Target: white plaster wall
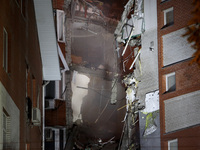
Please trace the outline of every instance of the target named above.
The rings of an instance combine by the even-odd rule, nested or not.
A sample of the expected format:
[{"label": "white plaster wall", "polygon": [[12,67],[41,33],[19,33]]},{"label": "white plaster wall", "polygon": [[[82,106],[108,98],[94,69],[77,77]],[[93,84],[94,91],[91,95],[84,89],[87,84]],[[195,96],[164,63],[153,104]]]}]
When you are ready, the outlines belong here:
[{"label": "white plaster wall", "polygon": [[[136,67],[135,74],[137,79],[141,81],[138,85],[138,91],[137,98],[139,98],[142,103],[144,102],[146,93],[152,92],[156,90],[158,90],[158,63],[157,34],[157,4],[156,0],[144,0],[144,17],[145,27],[145,31],[142,35],[141,39],[142,43],[141,53],[140,56],[141,63],[141,67],[140,69],[139,61],[136,62]],[[151,42],[153,42],[153,51],[150,50]]]},{"label": "white plaster wall", "polygon": [[185,28],[182,28],[182,29],[175,31],[163,36],[163,64],[164,66],[172,64],[183,60],[192,57],[192,54],[196,51],[190,46],[192,45],[188,43],[187,38],[188,37],[183,37],[182,35],[186,32]]},{"label": "white plaster wall", "polygon": [[[146,93],[152,92],[156,90],[158,90],[158,59],[157,40],[157,29],[153,29],[155,30],[147,31],[142,35],[142,47],[140,57],[141,63],[141,67],[140,69],[139,61],[136,62],[136,68],[135,73],[137,80],[138,80],[142,81],[138,84],[138,93],[137,97],[139,98],[142,103],[144,102]],[[150,46],[150,42],[154,41],[154,50],[152,51],[151,52],[149,48]]]},{"label": "white plaster wall", "polygon": [[[158,90],[159,90],[158,79],[158,59],[157,28],[157,0],[144,0],[144,13],[145,31],[142,35],[141,39],[142,43],[141,54],[140,53],[141,67],[141,71],[140,68],[139,61],[136,62],[136,69],[134,73],[135,73],[137,80],[141,80],[138,85],[137,97],[140,101],[140,103],[146,105],[145,102],[145,97],[147,93],[154,92]],[[145,131],[145,119],[142,119],[146,116],[140,112],[139,116],[140,136],[140,138],[141,150],[160,150],[160,128],[159,114],[156,118],[155,121],[158,128],[157,129],[153,134],[146,136],[148,137],[143,137],[144,129]],[[153,51],[150,50],[151,42],[153,42]]]},{"label": "white plaster wall", "polygon": [[[83,102],[83,98],[88,94],[88,84],[90,80],[90,78],[83,74],[81,74],[76,71],[74,71],[73,74],[72,82],[71,83],[73,95],[72,93],[72,101],[73,117],[73,122],[77,121],[78,119],[82,120],[81,107]],[[78,86],[81,87],[83,88],[78,88]],[[83,89],[84,88],[86,89]]]},{"label": "white plaster wall", "polygon": [[[0,115],[2,119],[3,117],[3,108],[7,111],[10,116],[10,121],[11,127],[10,125],[11,131],[11,136],[10,142],[11,142],[9,146],[12,150],[18,150],[19,148],[19,141],[20,135],[19,131],[20,127],[20,112],[19,110],[12,99],[9,94],[6,90],[1,82],[0,83]],[[0,149],[3,149],[3,123],[1,118],[0,121]]]},{"label": "white plaster wall", "polygon": [[157,7],[156,3],[157,5],[156,1],[158,0],[144,0],[144,14],[145,26],[145,30],[148,31],[154,29],[158,28],[157,27]]}]

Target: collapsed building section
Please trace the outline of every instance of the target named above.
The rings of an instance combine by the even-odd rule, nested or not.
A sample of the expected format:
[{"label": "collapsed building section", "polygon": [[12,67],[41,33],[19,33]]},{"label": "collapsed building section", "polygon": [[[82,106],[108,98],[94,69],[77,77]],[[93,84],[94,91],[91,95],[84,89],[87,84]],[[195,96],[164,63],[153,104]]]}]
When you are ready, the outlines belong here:
[{"label": "collapsed building section", "polygon": [[[130,0],[126,5],[120,21],[115,31],[116,46],[116,50],[118,54],[122,59],[121,65],[123,70],[124,77],[123,82],[126,87],[126,108],[127,112],[125,116],[124,122],[124,130],[122,133],[121,145],[121,149],[138,149],[139,141],[141,150],[147,146],[149,142],[150,144],[155,136],[154,141],[156,145],[159,145],[159,101],[158,78],[157,53],[157,23],[156,1]],[[140,135],[140,141],[136,140]],[[140,133],[137,133],[136,128],[138,129]],[[145,140],[146,137],[149,140]],[[156,9],[149,8],[151,7]],[[133,138],[135,135],[135,139]]]},{"label": "collapsed building section", "polygon": [[66,40],[67,42],[66,47],[67,55],[70,55],[71,63],[70,70],[71,80],[70,84],[72,89],[71,100],[71,107],[73,110],[73,122],[71,119],[73,125],[68,135],[65,149],[69,150],[75,147],[80,149],[89,148],[99,149],[105,147],[118,147],[117,141],[120,139],[121,132],[123,125],[122,121],[124,117],[125,110],[117,111],[117,109],[124,105],[124,88],[120,81],[121,74],[120,69],[119,60],[115,51],[115,43],[113,34],[118,21],[105,11],[104,7],[111,7],[109,3],[93,0],[74,0],[72,1],[67,1],[65,6],[66,10]]}]

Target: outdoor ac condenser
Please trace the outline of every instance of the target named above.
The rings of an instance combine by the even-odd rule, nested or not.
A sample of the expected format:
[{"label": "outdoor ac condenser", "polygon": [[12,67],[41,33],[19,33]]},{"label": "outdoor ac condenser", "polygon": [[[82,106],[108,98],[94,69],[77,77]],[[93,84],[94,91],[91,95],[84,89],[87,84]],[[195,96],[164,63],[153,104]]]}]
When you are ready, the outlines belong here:
[{"label": "outdoor ac condenser", "polygon": [[45,128],[45,137],[46,141],[52,141],[53,139],[53,130],[50,128]]},{"label": "outdoor ac condenser", "polygon": [[41,113],[39,108],[33,108],[32,111],[32,121],[33,125],[38,126],[42,125],[41,124]]}]

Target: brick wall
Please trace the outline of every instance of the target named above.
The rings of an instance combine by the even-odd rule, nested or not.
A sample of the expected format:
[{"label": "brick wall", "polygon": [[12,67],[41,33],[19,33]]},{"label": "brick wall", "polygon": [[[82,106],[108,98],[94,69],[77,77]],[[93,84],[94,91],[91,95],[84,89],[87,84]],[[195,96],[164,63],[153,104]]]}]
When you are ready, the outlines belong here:
[{"label": "brick wall", "polygon": [[64,2],[64,0],[53,0],[53,7],[54,9],[58,9],[63,10]]},{"label": "brick wall", "polygon": [[66,102],[64,101],[59,100],[55,100],[55,109],[53,109],[45,110],[45,116],[46,114],[45,121],[45,125],[48,126],[66,126]]},{"label": "brick wall", "polygon": [[[157,0],[158,12],[157,11],[158,19],[158,57],[159,79],[160,101],[160,114],[161,136],[161,148],[166,150],[168,146],[167,144],[168,140],[172,140],[173,139],[178,138],[179,149],[199,149],[200,145],[197,141],[200,140],[199,132],[200,128],[199,126],[195,126],[171,133],[165,134],[165,120],[164,101],[168,99],[183,95],[184,94],[200,90],[200,80],[199,76],[200,72],[200,69],[197,64],[189,65],[191,58],[183,60],[167,66],[163,67],[163,41],[162,36],[170,33],[185,27],[188,25],[188,21],[190,20],[192,16],[191,12],[193,8],[192,0],[167,0],[161,3],[161,0]],[[165,79],[165,75],[174,71],[176,75],[176,90],[172,92],[166,93],[165,90],[166,84]],[[163,10],[170,8],[173,7],[174,19],[174,24],[167,27],[163,27],[164,25],[164,15]],[[172,42],[167,44],[173,44]],[[174,51],[177,49],[174,47]],[[175,42],[180,42],[178,41],[172,41]]]},{"label": "brick wall", "polygon": [[[38,41],[37,30],[34,12],[33,1],[31,0],[23,0],[23,8],[21,8],[22,5],[18,4],[17,0],[8,1],[6,0],[0,0],[0,13],[3,15],[0,15],[0,76],[0,80],[17,106],[20,112],[20,149],[25,149],[25,142],[32,143],[34,139],[36,143],[30,147],[41,148],[41,134],[38,127],[31,128],[31,126],[27,124],[26,103],[26,73],[27,67],[30,74],[30,78],[35,80],[35,88],[33,85],[30,81],[30,86],[31,88],[29,92],[32,93],[31,97],[37,97],[36,92],[38,95],[38,89],[40,89],[39,97],[40,99],[40,108],[42,108],[42,66],[39,45]],[[8,62],[9,66],[9,71],[7,74],[2,67],[3,65],[3,28],[5,28],[8,33],[8,37],[9,39],[8,43],[9,53],[9,58]]]}]

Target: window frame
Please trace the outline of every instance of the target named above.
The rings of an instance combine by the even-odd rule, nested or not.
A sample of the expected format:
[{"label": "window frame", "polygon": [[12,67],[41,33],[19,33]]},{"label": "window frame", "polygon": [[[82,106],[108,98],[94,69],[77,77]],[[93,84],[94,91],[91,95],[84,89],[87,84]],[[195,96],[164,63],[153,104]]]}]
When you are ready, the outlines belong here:
[{"label": "window frame", "polygon": [[[166,86],[166,90],[164,91],[168,92],[169,91],[168,78],[172,76],[175,76],[175,86],[176,88],[176,76],[175,72],[170,73],[165,75]],[[175,90],[172,91],[175,91],[176,89],[175,87]]]},{"label": "window frame", "polygon": [[168,150],[171,150],[170,145],[171,143],[176,142],[177,142],[177,150],[178,148],[178,139],[174,139],[172,140],[168,140]]},{"label": "window frame", "polygon": [[[164,26],[167,26],[171,24],[172,23],[174,23],[174,9],[175,8],[171,7],[170,8],[163,10],[164,16]],[[167,23],[167,19],[166,21],[167,17],[166,14],[171,11],[172,11],[173,11],[173,22],[171,22]]]},{"label": "window frame", "polygon": [[[64,24],[65,20],[65,14],[63,10],[56,9],[58,10],[56,10],[56,14],[57,28],[57,40],[60,42],[65,42],[65,28]],[[62,19],[61,21],[60,15],[63,15],[61,16],[62,18]]]}]

